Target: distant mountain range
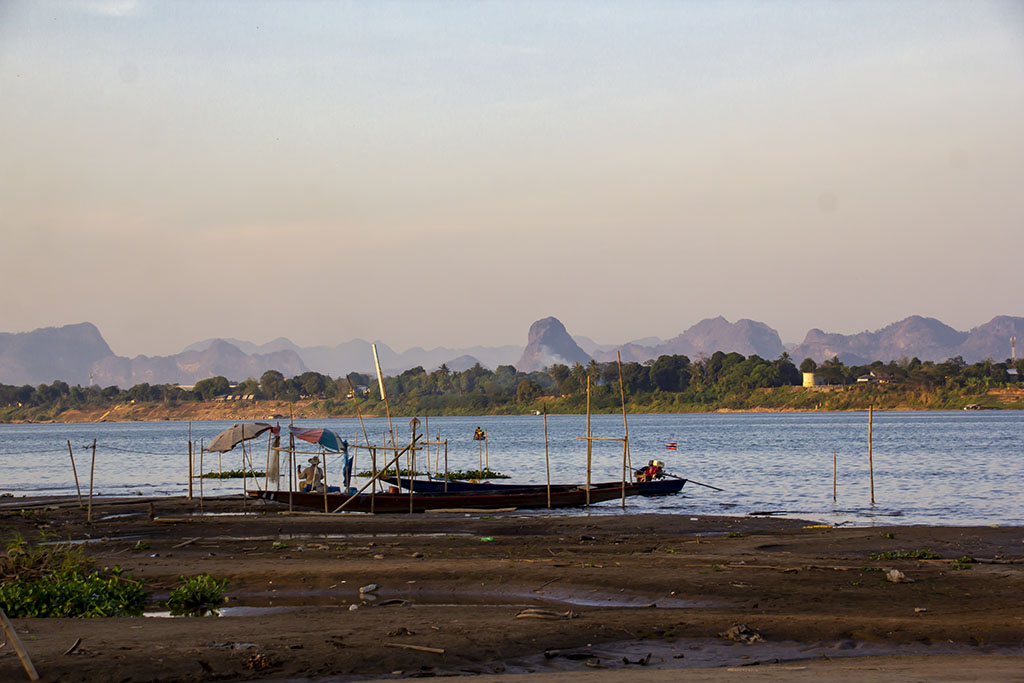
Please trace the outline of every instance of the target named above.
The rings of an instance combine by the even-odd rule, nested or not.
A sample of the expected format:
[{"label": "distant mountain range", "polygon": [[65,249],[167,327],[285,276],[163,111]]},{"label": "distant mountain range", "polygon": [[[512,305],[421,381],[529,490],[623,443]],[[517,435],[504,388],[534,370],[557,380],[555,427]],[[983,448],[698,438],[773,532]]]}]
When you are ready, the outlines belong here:
[{"label": "distant mountain range", "polygon": [[[124,358],[114,355],[97,328],[89,322],[54,328],[44,328],[24,333],[0,333],[0,383],[16,385],[50,383],[58,379],[72,384],[128,387],[145,382],[192,384],[201,379],[221,375],[233,380],[259,377],[267,370],[277,370],[290,377],[311,370],[336,377],[352,372],[370,372],[373,368],[371,343],[358,339],[331,346],[300,347],[284,337],[259,345],[236,339],[209,339],[190,345],[181,353],[169,356]],[[500,365],[512,365],[525,372],[542,369],[552,364],[615,360],[617,350],[625,361],[641,362],[667,354],[684,354],[694,359],[720,351],[777,359],[785,349],[777,332],[764,323],[743,319],[733,323],[721,317],[702,320],[668,341],[650,337],[618,345],[601,345],[584,336],[572,336],[556,317],[538,319],[529,329],[526,346],[412,348],[399,353],[378,341],[378,351],[385,374],[395,374],[420,365],[429,371],[445,363],[451,370],[463,371],[477,363],[493,369]],[[969,363],[990,358],[1001,362],[1010,356],[1010,337],[1024,338],[1024,317],[999,316],[967,332],[958,331],[933,318],[913,316],[883,328],[851,335],[809,330],[803,342],[788,351],[796,363],[808,357],[820,362],[837,355],[845,364],[865,364],[875,360],[888,361],[908,357],[937,361],[960,355]]]}]

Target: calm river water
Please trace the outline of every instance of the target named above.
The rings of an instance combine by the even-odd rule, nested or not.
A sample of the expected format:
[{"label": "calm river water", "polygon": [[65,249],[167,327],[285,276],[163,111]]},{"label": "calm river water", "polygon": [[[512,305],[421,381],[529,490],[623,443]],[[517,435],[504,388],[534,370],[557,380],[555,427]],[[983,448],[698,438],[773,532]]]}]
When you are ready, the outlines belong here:
[{"label": "calm river water", "polygon": [[[628,512],[744,515],[761,511],[831,523],[878,524],[1024,524],[1024,411],[957,412],[875,412],[873,431],[875,505],[870,504],[868,458],[868,417],[866,412],[833,413],[633,415],[629,417],[632,463],[637,468],[653,458],[666,461],[669,472],[724,489],[722,493],[688,483],[680,496],[628,500]],[[94,489],[101,495],[179,495],[187,491],[187,422],[52,425],[0,425],[0,494],[74,494],[74,480],[67,450],[70,439],[84,492],[88,490],[91,440],[97,439]],[[512,476],[511,482],[545,482],[544,420],[539,416],[430,418],[431,437],[447,438],[450,469],[477,469],[481,459],[480,443],[471,440],[475,426],[488,431],[487,459],[491,468]],[[586,457],[584,416],[551,416],[547,417],[552,482],[584,482]],[[614,442],[594,442],[594,481],[621,478],[622,444]],[[325,426],[352,442],[363,441],[358,419],[298,420],[298,426]],[[594,437],[622,437],[622,416],[604,415],[591,418]],[[231,422],[192,422],[192,438],[208,442]],[[238,447],[219,463],[217,454],[205,454],[204,471],[241,467]],[[205,480],[206,494],[240,492],[241,480]],[[372,442],[380,443],[386,419],[366,419]],[[257,469],[265,467],[267,442],[265,436],[255,441]],[[399,443],[409,441],[408,417],[394,420]],[[832,499],[833,451],[838,456],[838,503]],[[341,464],[333,457],[328,463],[328,483],[337,483]],[[603,515],[622,512],[617,503],[604,503],[591,509]],[[368,468],[369,459],[360,451],[358,469]],[[679,443],[676,451],[666,450],[667,442]]]}]

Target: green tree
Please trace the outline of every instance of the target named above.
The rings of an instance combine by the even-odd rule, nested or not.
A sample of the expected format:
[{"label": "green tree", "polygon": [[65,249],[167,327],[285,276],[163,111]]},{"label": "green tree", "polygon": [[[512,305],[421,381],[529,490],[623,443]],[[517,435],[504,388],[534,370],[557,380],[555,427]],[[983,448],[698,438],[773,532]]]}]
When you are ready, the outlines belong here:
[{"label": "green tree", "polygon": [[276,370],[268,370],[262,374],[259,382],[261,391],[264,398],[271,399],[275,399],[279,398],[284,389],[285,383],[285,379],[282,373]]},{"label": "green tree", "polygon": [[203,400],[210,400],[216,396],[226,394],[230,387],[228,380],[222,376],[215,377],[202,380],[196,383],[193,392]]}]

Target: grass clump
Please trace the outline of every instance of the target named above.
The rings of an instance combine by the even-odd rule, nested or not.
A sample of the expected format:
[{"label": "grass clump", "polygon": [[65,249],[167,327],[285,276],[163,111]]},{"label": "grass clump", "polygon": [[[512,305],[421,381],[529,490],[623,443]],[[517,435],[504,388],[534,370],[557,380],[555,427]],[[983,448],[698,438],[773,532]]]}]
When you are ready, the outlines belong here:
[{"label": "grass clump", "polygon": [[202,616],[225,602],[223,593],[227,583],[226,579],[218,580],[204,573],[193,577],[179,576],[180,585],[173,589],[167,601],[167,605],[172,615]]},{"label": "grass clump", "polygon": [[51,545],[29,544],[19,535],[7,543],[6,553],[0,562],[0,606],[11,617],[19,618],[136,616],[141,614],[149,596],[143,589],[142,582],[127,575],[117,566],[96,571],[92,569],[92,561],[83,555],[82,548],[60,543]]},{"label": "grass clump", "polygon": [[940,554],[924,549],[909,551],[887,551],[880,553],[871,554],[869,559],[878,560],[905,560],[928,559],[942,559]]}]

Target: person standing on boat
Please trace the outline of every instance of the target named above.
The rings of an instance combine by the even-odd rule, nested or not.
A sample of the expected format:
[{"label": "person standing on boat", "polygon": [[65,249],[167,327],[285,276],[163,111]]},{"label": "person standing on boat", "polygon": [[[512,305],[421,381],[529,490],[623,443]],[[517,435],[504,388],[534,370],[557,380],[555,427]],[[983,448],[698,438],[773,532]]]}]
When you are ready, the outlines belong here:
[{"label": "person standing on boat", "polygon": [[319,465],[319,456],[314,456],[307,461],[311,464],[306,468],[297,467],[298,471],[300,492],[323,492],[323,475]]}]

